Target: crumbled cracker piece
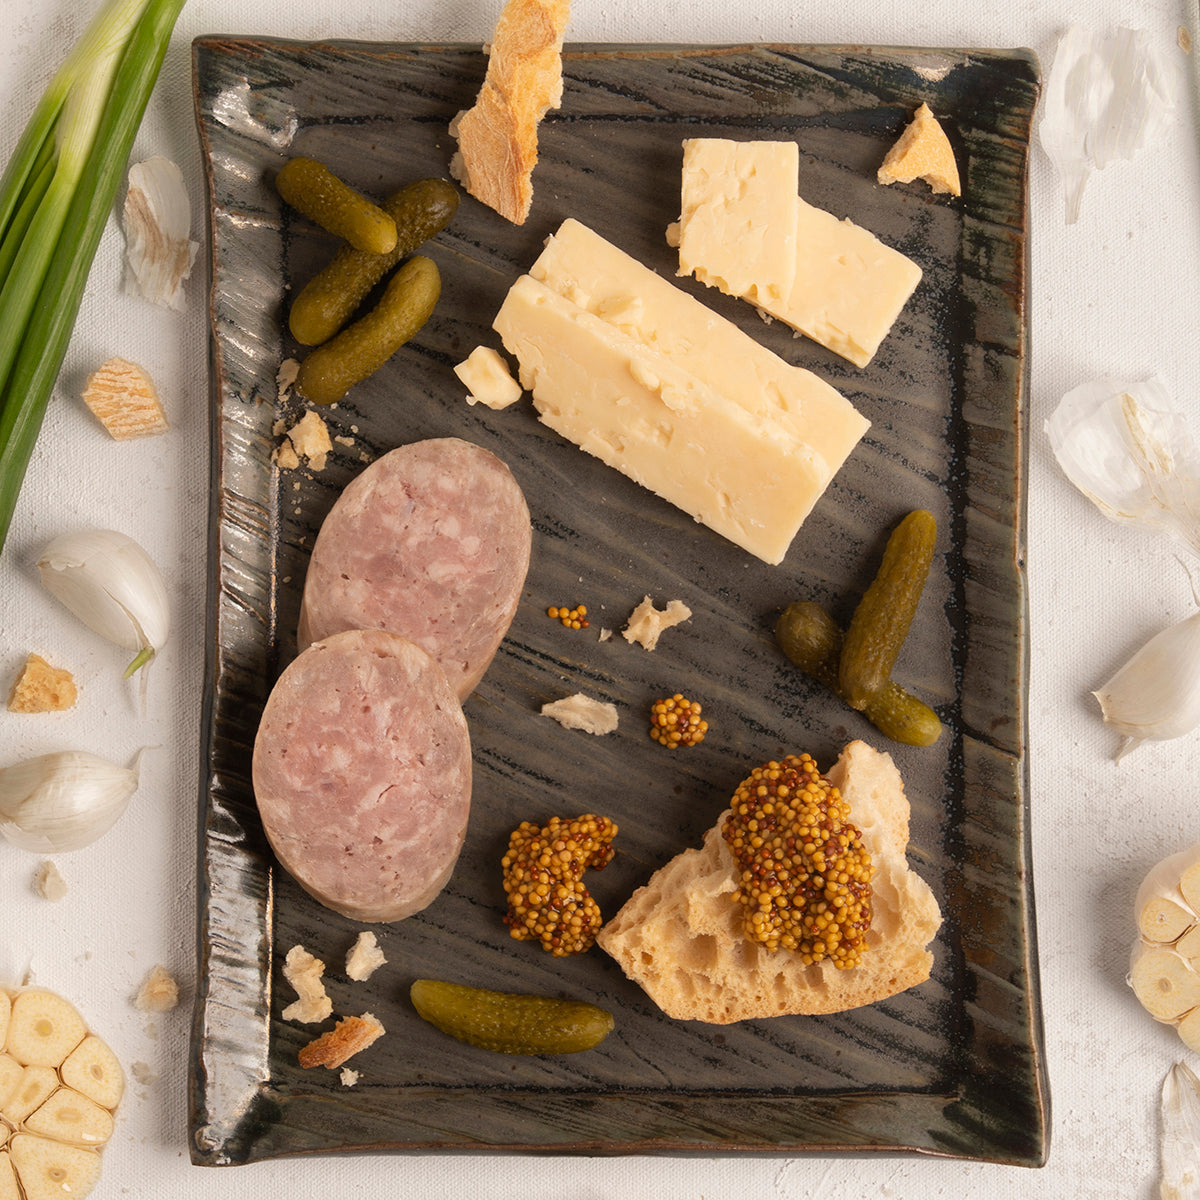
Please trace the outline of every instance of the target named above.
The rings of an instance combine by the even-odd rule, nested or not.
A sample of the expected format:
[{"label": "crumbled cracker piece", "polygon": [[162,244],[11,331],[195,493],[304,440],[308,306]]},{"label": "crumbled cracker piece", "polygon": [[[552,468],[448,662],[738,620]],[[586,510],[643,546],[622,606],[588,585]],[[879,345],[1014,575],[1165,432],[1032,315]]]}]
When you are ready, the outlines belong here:
[{"label": "crumbled cracker piece", "polygon": [[77,688],[70,672],[64,669],[54,667],[38,655],[30,653],[11,690],[7,705],[8,711],[23,713],[41,713],[67,710],[75,705],[77,698]]},{"label": "crumbled cracker piece", "polygon": [[325,421],[314,411],[309,409],[300,420],[287,431],[281,444],[273,454],[273,459],[281,469],[295,469],[305,459],[312,471],[322,471],[326,464],[327,456],[332,449],[332,443]]},{"label": "crumbled cracker piece", "polygon": [[340,1080],[344,1087],[352,1087],[356,1085],[360,1077],[359,1072],[347,1067],[342,1067],[340,1074]]},{"label": "crumbled cracker piece", "polygon": [[300,1066],[307,1069],[318,1066],[336,1069],[342,1066],[349,1058],[367,1048],[385,1032],[384,1027],[370,1012],[359,1017],[351,1016],[340,1019],[334,1029],[322,1034],[299,1050],[298,1057]]},{"label": "crumbled cracker piece", "polygon": [[692,614],[690,609],[679,600],[670,600],[664,610],[656,609],[650,596],[646,596],[632,613],[622,635],[628,642],[641,644],[648,651],[655,650],[660,636],[666,630],[690,618]]},{"label": "crumbled cracker piece", "polygon": [[66,882],[53,861],[47,859],[42,861],[35,870],[34,877],[34,888],[38,895],[50,901],[59,901],[67,896],[68,888]]},{"label": "crumbled cracker piece", "polygon": [[888,152],[877,173],[877,182],[886,185],[896,182],[908,183],[918,178],[923,179],[935,193],[948,193],[961,196],[959,172],[949,140],[927,104],[922,103],[898,140]]},{"label": "crumbled cracker piece", "polygon": [[149,973],[143,982],[134,1000],[134,1007],[141,1011],[152,1012],[165,1012],[174,1009],[178,1003],[179,995],[177,982],[162,965],[156,965]]},{"label": "crumbled cracker piece", "polygon": [[276,382],[278,390],[278,399],[282,402],[288,399],[299,373],[300,363],[291,357],[282,361],[276,373]]},{"label": "crumbled cracker piece", "polygon": [[123,440],[165,432],[169,427],[153,381],[143,367],[119,357],[111,357],[87,378],[82,395],[83,401],[114,439]]},{"label": "crumbled cracker piece", "polygon": [[379,967],[386,963],[386,958],[378,946],[376,935],[370,931],[361,931],[347,955],[345,968],[347,977],[355,981],[365,981]]},{"label": "crumbled cracker piece", "polygon": [[599,736],[613,732],[618,726],[618,712],[614,704],[595,700],[581,693],[542,705],[542,714],[555,720],[565,728],[579,730]]},{"label": "crumbled cracker piece", "polygon": [[282,1013],[283,1019],[306,1023],[320,1022],[330,1016],[332,1011],[332,1002],[326,993],[322,979],[326,965],[299,945],[295,945],[287,953],[283,968],[284,977],[297,993],[298,999],[284,1009]]}]

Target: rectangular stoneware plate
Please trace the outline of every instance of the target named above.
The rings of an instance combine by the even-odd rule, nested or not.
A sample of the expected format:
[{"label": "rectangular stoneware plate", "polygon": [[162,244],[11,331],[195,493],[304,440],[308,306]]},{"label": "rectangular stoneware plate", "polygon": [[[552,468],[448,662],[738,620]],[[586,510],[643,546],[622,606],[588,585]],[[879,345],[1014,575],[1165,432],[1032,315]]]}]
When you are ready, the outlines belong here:
[{"label": "rectangular stoneware plate", "polygon": [[[194,42],[195,102],[208,179],[212,411],[211,568],[200,834],[199,980],[192,1051],[191,1153],[198,1164],[233,1164],[287,1154],[368,1149],[669,1154],[911,1152],[1037,1165],[1046,1157],[1049,1117],[1039,1012],[1028,820],[1024,523],[1027,402],[1027,162],[1039,67],[1030,52],[791,47],[568,46],[563,104],[543,122],[532,215],[518,228],[466,196],[452,225],[425,249],[442,270],[443,294],[431,322],[376,375],[324,413],[336,442],[325,469],[276,469],[277,421],[294,421],[304,406],[278,394],[277,371],[301,352],[285,332],[288,300],[333,252],[333,240],[279,202],[272,176],[290,155],[313,155],[363,191],[382,196],[421,176],[448,176],[451,118],[472,103],[487,66],[479,47],[285,42],[208,36]],[[664,230],[678,215],[682,139],[697,136],[796,140],[804,198],[867,228],[920,263],[925,276],[871,365],[861,370],[693,280],[677,281],[777,353],[831,381],[872,421],[870,429],[776,568],[763,564],[544,428],[527,400],[501,412],[471,405],[451,368],[479,344],[500,345],[490,325],[508,288],[566,216],[576,217],[667,278],[676,273]],[[249,766],[258,717],[272,682],[291,657],[307,555],[324,514],[363,465],[399,444],[449,434],[484,446],[507,462],[527,495],[535,534],[531,569],[510,635],[466,707],[476,772],[467,844],[448,888],[420,915],[376,930],[389,964],[363,983],[348,982],[341,963],[358,927],[315,903],[274,863],[255,813]],[[619,823],[616,860],[587,882],[609,915],[664,862],[700,841],[749,769],[776,756],[808,750],[826,768],[852,737],[892,751],[912,801],[911,865],[931,884],[944,914],[929,981],[888,1001],[833,1016],[779,1018],[721,1026],[668,1020],[600,949],[564,960],[508,936],[499,860],[517,823],[596,811]],[[773,622],[788,601],[812,597],[846,622],[901,514],[921,506],[937,516],[940,537],[931,577],[895,676],[936,708],[946,728],[933,748],[898,747],[798,671],[775,648]],[[590,1000],[615,1014],[615,1031],[594,1051],[557,1058],[490,1054],[449,1039],[414,1015],[407,987],[417,977]],[[298,1068],[297,1049],[324,1028],[280,1019],[293,994],[279,972],[284,953],[297,942],[325,961],[335,1014],[374,1012],[388,1034],[353,1062],[361,1079],[347,1088],[334,1070]],[[963,198],[936,195],[923,183],[880,187],[875,170],[921,100],[943,121],[963,175]],[[648,738],[649,705],[678,691],[703,704],[711,729],[701,745],[670,752]],[[580,691],[618,707],[619,730],[602,738],[562,728],[539,713],[543,703]],[[651,654],[619,633],[645,595],[692,609]],[[573,631],[547,616],[548,605],[587,604],[591,628]]]}]

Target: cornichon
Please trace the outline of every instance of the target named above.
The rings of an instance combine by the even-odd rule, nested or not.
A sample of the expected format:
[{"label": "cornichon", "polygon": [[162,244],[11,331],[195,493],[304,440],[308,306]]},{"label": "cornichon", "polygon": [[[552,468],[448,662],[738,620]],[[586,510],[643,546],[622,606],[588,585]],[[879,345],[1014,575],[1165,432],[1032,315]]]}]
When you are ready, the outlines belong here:
[{"label": "cornichon", "polygon": [[534,1055],[575,1053],[598,1045],[615,1026],[612,1014],[589,1003],[543,996],[505,993],[429,979],[418,979],[410,986],[410,997],[419,1016],[450,1036],[480,1048],[501,1053]]},{"label": "cornichon", "polygon": [[350,387],[374,373],[406,342],[420,330],[432,313],[440,294],[440,275],[434,261],[422,256],[415,256],[398,269],[375,308],[309,354],[300,365],[296,380],[297,389],[312,402],[323,405],[339,402]]},{"label": "cornichon", "polygon": [[908,633],[928,575],[936,541],[936,521],[928,511],[916,510],[906,515],[889,537],[878,572],[856,608],[844,638],[839,667],[839,692],[851,707],[861,712],[887,682],[901,647]]},{"label": "cornichon", "polygon": [[[776,624],[776,639],[782,651],[796,666],[841,697],[838,668],[843,646],[843,633],[833,618],[814,602],[798,600],[784,610]],[[867,704],[863,714],[886,736],[903,744],[925,746],[933,744],[941,734],[941,721],[931,708],[889,679]]]},{"label": "cornichon", "polygon": [[343,238],[354,247],[371,253],[386,254],[394,248],[397,240],[396,221],[378,206],[337,177],[323,164],[312,158],[294,157],[281,168],[276,177],[276,189],[286,202],[331,233]]},{"label": "cornichon", "polygon": [[449,224],[459,205],[459,193],[453,185],[441,179],[431,178],[415,181],[383,201],[382,208],[395,223],[397,234],[396,245],[387,254],[372,254],[347,245],[340,248],[326,267],[308,282],[293,302],[289,314],[289,328],[296,340],[303,345],[319,345],[337,334],[380,280],[406,257]]}]

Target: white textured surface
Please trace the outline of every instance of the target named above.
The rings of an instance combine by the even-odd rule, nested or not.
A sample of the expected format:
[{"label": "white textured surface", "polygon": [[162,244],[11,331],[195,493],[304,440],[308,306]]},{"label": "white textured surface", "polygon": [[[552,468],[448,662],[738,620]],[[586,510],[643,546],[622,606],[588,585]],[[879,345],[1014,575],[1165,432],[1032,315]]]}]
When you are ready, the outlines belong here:
[{"label": "white textured surface", "polygon": [[[195,823],[201,690],[207,465],[203,270],[193,273],[186,316],[160,311],[120,292],[121,235],[112,224],[100,248],[82,313],[0,566],[0,679],[5,689],[29,649],[73,665],[82,696],[74,713],[36,719],[0,712],[0,763],[66,746],[126,759],[148,745],[143,786],[119,828],[93,848],[59,858],[71,893],[57,904],[35,897],[30,884],[37,859],[0,844],[0,885],[6,916],[0,949],[12,962],[30,958],[39,981],[78,1000],[127,1065],[144,1061],[158,1080],[131,1084],[96,1196],[200,1198],[281,1194],[402,1200],[444,1193],[527,1200],[651,1196],[665,1200],[804,1197],[810,1200],[1051,1198],[1147,1200],[1157,1194],[1157,1104],[1162,1077],[1184,1050],[1171,1031],[1146,1019],[1124,983],[1133,895],[1145,870],[1162,855],[1200,838],[1193,769],[1200,735],[1140,750],[1118,769],[1110,762],[1117,738],[1102,727],[1090,693],[1150,634],[1193,610],[1189,581],[1168,543],[1105,523],[1056,471],[1041,425],[1062,392],[1093,376],[1140,378],[1157,371],[1194,416],[1200,367],[1200,180],[1196,119],[1188,90],[1164,138],[1132,163],[1117,163],[1089,182],[1079,223],[1067,228],[1057,179],[1040,147],[1032,155],[1032,391],[1029,555],[1033,666],[1030,706],[1036,889],[1054,1128],[1049,1166],[1036,1170],[904,1158],[731,1160],[367,1157],[280,1162],[217,1171],[189,1166],[185,1125],[188,1006],[192,996]],[[1103,29],[1138,23],[1185,78],[1190,65],[1175,41],[1188,6],[1176,0],[973,3],[951,0],[727,3],[723,0],[575,0],[570,41],[776,41],[1032,48],[1049,68],[1056,34],[1072,19]],[[166,154],[182,166],[197,215],[203,194],[189,88],[189,44],[194,35],[218,32],[421,41],[483,41],[500,2],[188,0],[134,155]],[[80,629],[40,590],[31,561],[53,534],[90,523],[134,532],[168,572],[175,631],[151,678],[148,717],[118,679],[122,656]],[[6,160],[34,100],[92,9],[92,0],[2,0],[0,17],[0,152]],[[119,446],[100,432],[77,398],[83,376],[110,353],[138,359],[158,381],[174,428],[167,437]],[[180,976],[186,1000],[177,1012],[148,1018],[128,1004],[143,977],[160,960]]]}]

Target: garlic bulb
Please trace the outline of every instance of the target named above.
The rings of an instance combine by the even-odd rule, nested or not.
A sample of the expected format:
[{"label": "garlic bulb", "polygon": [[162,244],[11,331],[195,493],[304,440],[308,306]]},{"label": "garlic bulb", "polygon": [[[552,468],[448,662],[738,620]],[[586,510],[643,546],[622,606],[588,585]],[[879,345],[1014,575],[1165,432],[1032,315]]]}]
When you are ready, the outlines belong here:
[{"label": "garlic bulb", "polygon": [[1117,754],[1117,761],[1146,740],[1168,740],[1184,735],[1200,724],[1200,616],[1199,612],[1155,635],[1100,689],[1093,693],[1100,704],[1104,722],[1125,736]]},{"label": "garlic bulb", "polygon": [[130,770],[86,752],[68,750],[32,758],[0,770],[0,833],[16,847],[40,853],[58,853],[79,849],[93,843],[120,818],[138,786],[138,763]]},{"label": "garlic bulb", "polygon": [[1044,426],[1056,458],[1065,475],[1113,522],[1169,531],[1200,554],[1200,453],[1183,415],[1174,409],[1169,392],[1161,381],[1156,380],[1126,385],[1108,380],[1085,383],[1066,394]]},{"label": "garlic bulb", "polygon": [[1084,189],[1092,169],[1101,169],[1119,159],[1131,159],[1137,151],[1157,137],[1169,122],[1174,106],[1175,81],[1157,57],[1144,31],[1121,28],[1108,38],[1074,24],[1060,36],[1042,99],[1042,115],[1039,131],[1041,143],[1058,170],[1065,193],[1067,224],[1077,221]]},{"label": "garlic bulb", "polygon": [[1162,1092],[1161,1123],[1161,1169],[1160,1200],[1200,1200],[1200,1080],[1186,1063],[1178,1062],[1171,1069],[1164,1080]]},{"label": "garlic bulb", "polygon": [[124,674],[128,677],[152,659],[165,643],[169,630],[169,604],[162,577],[143,549],[133,539],[112,530],[89,530],[57,537],[45,549],[37,562],[43,584],[89,628],[136,655]]}]

